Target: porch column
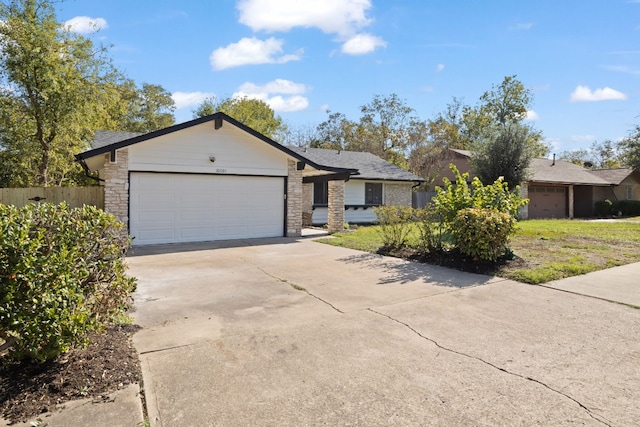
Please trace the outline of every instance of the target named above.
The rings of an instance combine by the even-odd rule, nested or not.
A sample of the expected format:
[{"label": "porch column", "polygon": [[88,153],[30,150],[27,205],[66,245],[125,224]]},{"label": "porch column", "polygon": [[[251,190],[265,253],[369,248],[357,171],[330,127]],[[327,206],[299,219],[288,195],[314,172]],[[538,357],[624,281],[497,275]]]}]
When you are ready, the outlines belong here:
[{"label": "porch column", "polygon": [[127,224],[129,220],[128,216],[129,194],[128,163],[128,149],[121,149],[116,152],[115,161],[111,161],[107,153],[104,169],[104,210],[109,213],[113,214],[118,220]]},{"label": "porch column", "polygon": [[292,160],[288,160],[287,198],[286,237],[300,237],[302,233],[302,171],[297,169],[296,162]]},{"label": "porch column", "polygon": [[569,185],[568,190],[568,204],[569,210],[568,214],[570,220],[574,218],[574,185]]},{"label": "porch column", "polygon": [[328,230],[330,234],[344,230],[345,215],[344,202],[345,198],[344,197],[345,182],[341,180],[328,181]]}]

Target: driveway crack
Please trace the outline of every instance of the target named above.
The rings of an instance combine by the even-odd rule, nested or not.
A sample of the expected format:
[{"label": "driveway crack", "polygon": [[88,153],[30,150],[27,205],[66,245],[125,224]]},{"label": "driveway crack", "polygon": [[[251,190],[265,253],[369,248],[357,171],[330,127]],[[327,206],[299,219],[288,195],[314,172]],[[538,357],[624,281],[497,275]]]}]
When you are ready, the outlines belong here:
[{"label": "driveway crack", "polygon": [[305,288],[296,284],[292,283],[285,279],[276,276],[268,272],[259,266],[254,266],[261,272],[270,277],[283,283],[287,284],[297,291],[301,291],[323,303],[339,313],[344,315],[344,312],[329,302],[312,293]]},{"label": "driveway crack", "polygon": [[481,358],[443,346],[434,339],[424,335],[408,324],[386,314],[377,311],[371,308],[366,309],[375,314],[379,315],[397,323],[407,328],[421,338],[432,343],[437,347],[442,350],[464,357],[478,361],[499,371],[525,380],[533,382],[542,386],[554,393],[558,394],[578,405],[581,408],[593,419],[604,425],[611,427],[612,425],[610,421],[599,415],[594,414],[588,407],[573,397],[556,389],[537,379],[510,371],[494,364]]}]

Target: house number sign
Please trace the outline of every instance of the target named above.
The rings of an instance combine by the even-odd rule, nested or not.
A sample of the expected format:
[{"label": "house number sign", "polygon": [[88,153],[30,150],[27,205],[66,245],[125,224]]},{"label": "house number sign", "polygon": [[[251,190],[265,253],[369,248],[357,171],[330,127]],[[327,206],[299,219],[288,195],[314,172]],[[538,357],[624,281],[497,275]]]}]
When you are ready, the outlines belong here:
[{"label": "house number sign", "polygon": [[227,173],[227,169],[223,168],[217,168],[216,171],[216,173]]}]

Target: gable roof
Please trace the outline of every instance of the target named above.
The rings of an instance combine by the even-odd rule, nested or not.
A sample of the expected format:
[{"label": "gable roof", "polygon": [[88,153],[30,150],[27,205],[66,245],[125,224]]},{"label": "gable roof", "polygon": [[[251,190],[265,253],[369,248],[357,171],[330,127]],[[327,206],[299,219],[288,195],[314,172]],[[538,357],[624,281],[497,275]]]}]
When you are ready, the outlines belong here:
[{"label": "gable roof", "polygon": [[591,170],[590,172],[595,175],[603,179],[609,183],[615,185],[619,185],[627,178],[632,174],[636,174],[639,182],[640,180],[640,172],[629,168],[615,168],[611,169],[601,169]]},{"label": "gable roof", "polygon": [[[605,179],[592,173],[593,172],[575,164],[561,160],[554,160],[543,158],[532,158],[529,166],[528,173],[529,176],[528,183],[568,184],[605,186],[612,184]],[[450,151],[471,159],[472,152],[467,150],[449,149]]]},{"label": "gable roof", "polygon": [[199,118],[145,134],[141,134],[133,132],[105,131],[99,131],[95,133],[93,145],[91,149],[75,155],[77,161],[85,165],[85,160],[102,154],[114,152],[119,149],[125,148],[132,145],[208,122],[214,121],[216,129],[221,128],[224,120],[233,125],[299,161],[305,163],[318,170],[330,172],[347,176],[358,174],[356,169],[344,167],[335,167],[318,164],[285,146],[278,143],[236,120],[222,112],[218,112],[211,115]]},{"label": "gable roof", "polygon": [[391,181],[409,181],[422,182],[424,179],[376,156],[372,153],[327,149],[296,147],[289,147],[294,151],[318,164],[338,168],[350,168],[357,169],[359,173],[356,179],[388,180]]},{"label": "gable roof", "polygon": [[538,182],[564,184],[592,185],[603,186],[610,185],[610,183],[600,177],[593,174],[588,170],[578,165],[566,161],[537,158],[533,158],[529,168],[529,173],[530,177],[529,182],[533,183]]}]

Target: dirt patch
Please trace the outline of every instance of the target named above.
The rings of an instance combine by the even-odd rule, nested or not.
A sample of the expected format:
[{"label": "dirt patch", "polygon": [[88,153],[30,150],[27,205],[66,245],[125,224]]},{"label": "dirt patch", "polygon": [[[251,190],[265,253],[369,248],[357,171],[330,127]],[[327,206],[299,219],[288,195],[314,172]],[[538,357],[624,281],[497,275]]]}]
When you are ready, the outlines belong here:
[{"label": "dirt patch", "polygon": [[142,378],[139,359],[131,339],[132,335],[140,328],[135,325],[111,325],[104,332],[90,335],[91,344],[85,349],[74,349],[55,360],[41,364],[25,363],[11,363],[0,367],[0,408],[2,416],[13,422],[24,422],[42,413],[56,411],[56,406],[68,401],[86,398],[103,399],[108,394],[134,383],[140,383]]}]

